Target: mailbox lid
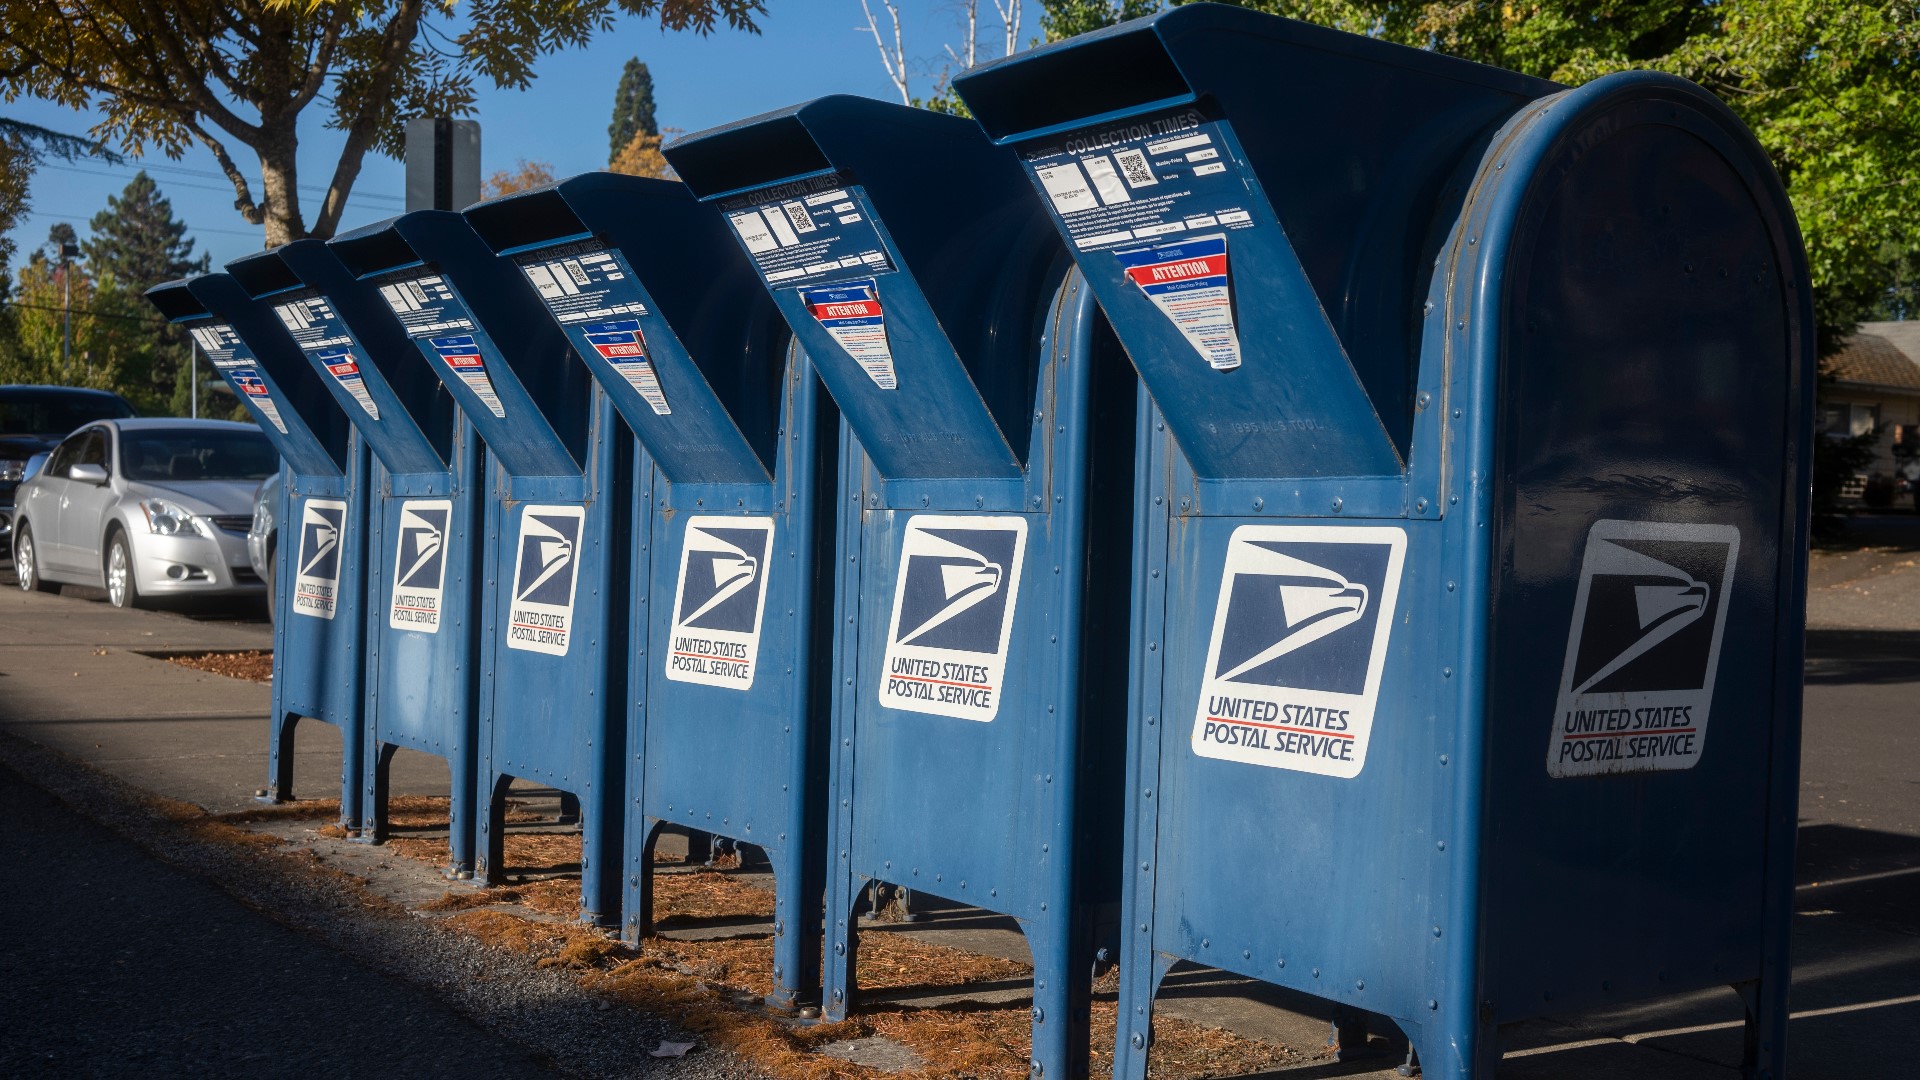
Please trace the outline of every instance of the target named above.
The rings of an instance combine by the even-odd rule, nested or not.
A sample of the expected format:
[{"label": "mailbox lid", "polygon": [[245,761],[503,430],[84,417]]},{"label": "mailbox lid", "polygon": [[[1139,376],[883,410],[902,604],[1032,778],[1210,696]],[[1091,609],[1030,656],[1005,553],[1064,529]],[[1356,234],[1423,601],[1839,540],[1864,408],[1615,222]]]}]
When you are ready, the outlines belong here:
[{"label": "mailbox lid", "polygon": [[145,295],[170,322],[183,328],[257,419],[262,430],[295,473],[310,477],[344,477],[349,456],[350,425],[312,368],[304,360],[273,316],[228,276],[216,272],[154,286]]},{"label": "mailbox lid", "polygon": [[1036,365],[1032,353],[1065,266],[1059,246],[1013,161],[960,118],[858,98],[830,96],[678,140],[666,153],[693,192],[718,207],[876,466],[887,478],[1018,478],[1027,456]]},{"label": "mailbox lid", "polygon": [[391,317],[318,240],[305,239],[229,262],[228,272],[256,300],[268,307],[386,469],[397,475],[448,474],[456,410],[430,377],[411,362]]},{"label": "mailbox lid", "polygon": [[590,426],[591,382],[524,296],[513,276],[476,237],[460,214],[447,211],[419,211],[347,232],[329,242],[331,252],[375,301],[413,365],[454,401],[487,442],[489,450],[514,476],[581,476]]},{"label": "mailbox lid", "polygon": [[1214,5],[1191,5],[975,68],[954,83],[988,135],[1016,150],[1196,472],[1206,478],[1395,475],[1411,450],[1425,287],[1474,165],[1495,128],[1525,102],[1559,89],[1541,80],[1261,14]]},{"label": "mailbox lid", "polygon": [[713,209],[702,205],[678,183],[611,173],[591,173],[468,208],[467,220],[490,248],[510,260],[570,345],[602,385],[668,479],[682,483],[769,484],[777,445],[779,387],[789,333]]}]

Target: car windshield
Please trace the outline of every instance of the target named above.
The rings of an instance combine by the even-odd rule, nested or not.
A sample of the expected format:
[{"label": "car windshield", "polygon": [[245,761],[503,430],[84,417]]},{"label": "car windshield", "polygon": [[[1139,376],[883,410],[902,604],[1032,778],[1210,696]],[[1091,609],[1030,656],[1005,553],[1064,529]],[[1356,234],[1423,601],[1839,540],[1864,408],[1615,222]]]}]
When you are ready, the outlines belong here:
[{"label": "car windshield", "polygon": [[124,401],[116,397],[92,393],[65,393],[36,390],[30,393],[0,393],[0,435],[39,435],[62,436],[92,421],[132,417],[133,411]]},{"label": "car windshield", "polygon": [[124,474],[129,480],[160,483],[208,480],[262,480],[279,469],[278,456],[271,443],[258,432],[196,428],[121,430],[121,461]]}]

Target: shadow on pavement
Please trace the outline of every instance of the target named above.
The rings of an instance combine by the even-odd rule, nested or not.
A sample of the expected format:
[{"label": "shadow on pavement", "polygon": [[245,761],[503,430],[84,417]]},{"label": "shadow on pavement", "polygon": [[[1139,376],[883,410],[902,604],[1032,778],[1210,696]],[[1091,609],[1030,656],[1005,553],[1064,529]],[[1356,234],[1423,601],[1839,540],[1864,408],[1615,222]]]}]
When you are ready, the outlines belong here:
[{"label": "shadow on pavement", "polygon": [[1806,658],[1805,681],[1809,684],[1827,685],[1920,682],[1920,630],[1813,630],[1806,631]]}]

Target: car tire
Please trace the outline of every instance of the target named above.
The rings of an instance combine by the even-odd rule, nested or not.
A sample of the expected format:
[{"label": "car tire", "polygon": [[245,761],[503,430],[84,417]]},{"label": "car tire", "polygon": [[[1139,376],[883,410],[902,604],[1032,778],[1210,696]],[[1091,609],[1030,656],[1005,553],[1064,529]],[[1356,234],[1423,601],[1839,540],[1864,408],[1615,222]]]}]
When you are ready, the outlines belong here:
[{"label": "car tire", "polygon": [[58,593],[60,584],[47,581],[43,575],[37,549],[29,526],[23,521],[18,524],[13,553],[14,567],[19,587],[26,592]]},{"label": "car tire", "polygon": [[114,607],[124,609],[145,607],[145,600],[139,593],[129,542],[124,532],[117,528],[110,534],[103,568],[109,601]]}]

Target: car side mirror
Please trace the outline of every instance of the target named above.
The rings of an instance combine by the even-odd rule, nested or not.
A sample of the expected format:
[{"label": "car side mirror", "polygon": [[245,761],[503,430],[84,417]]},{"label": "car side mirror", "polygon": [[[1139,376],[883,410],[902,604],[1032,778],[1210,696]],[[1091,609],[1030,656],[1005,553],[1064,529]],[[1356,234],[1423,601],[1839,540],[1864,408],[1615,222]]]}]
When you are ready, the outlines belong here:
[{"label": "car side mirror", "polygon": [[105,468],[97,464],[84,463],[74,465],[69,469],[68,476],[73,480],[93,484],[97,486],[108,484],[109,476]]}]

